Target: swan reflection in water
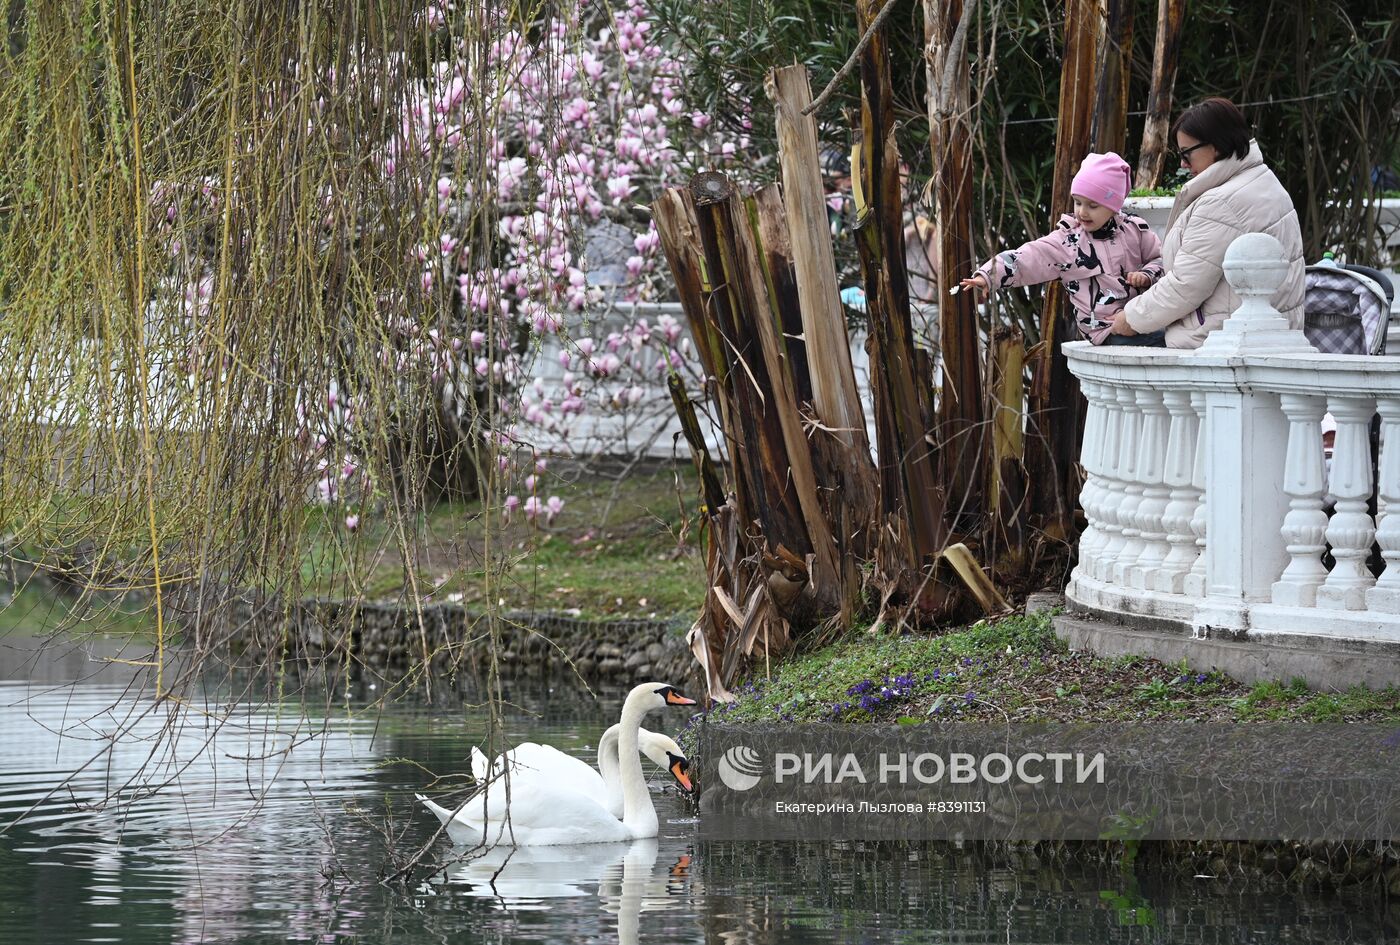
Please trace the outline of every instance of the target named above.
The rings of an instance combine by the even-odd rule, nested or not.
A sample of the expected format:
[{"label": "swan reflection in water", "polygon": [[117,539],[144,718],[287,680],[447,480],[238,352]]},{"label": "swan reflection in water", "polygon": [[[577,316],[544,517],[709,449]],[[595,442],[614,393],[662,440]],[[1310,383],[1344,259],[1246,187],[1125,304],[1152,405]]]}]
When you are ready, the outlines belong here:
[{"label": "swan reflection in water", "polygon": [[658,866],[659,848],[657,838],[644,838],[625,843],[588,844],[535,847],[497,846],[446,869],[446,882],[471,896],[494,900],[504,909],[519,911],[548,910],[550,899],[597,895],[603,912],[617,915],[618,941],[624,945],[638,941],[641,912],[675,909],[678,899],[686,895],[691,857],[684,853]]}]

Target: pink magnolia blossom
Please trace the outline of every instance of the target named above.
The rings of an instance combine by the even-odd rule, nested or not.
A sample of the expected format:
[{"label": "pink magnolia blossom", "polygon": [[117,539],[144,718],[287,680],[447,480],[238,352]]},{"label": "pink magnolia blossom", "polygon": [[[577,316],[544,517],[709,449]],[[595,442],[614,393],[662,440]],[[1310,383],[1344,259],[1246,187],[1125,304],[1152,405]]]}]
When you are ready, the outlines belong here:
[{"label": "pink magnolia blossom", "polygon": [[[598,220],[626,224],[632,253],[619,260],[624,282],[607,296],[621,303],[665,298],[669,277],[654,224],[636,224],[615,209],[650,202],[664,188],[685,180],[693,161],[710,156],[734,157],[749,147],[745,137],[727,141],[712,117],[687,102],[686,63],[662,50],[645,1],[625,0],[582,14],[574,8],[549,8],[523,30],[515,20],[486,13],[489,42],[481,60],[467,58],[455,35],[461,9],[450,2],[430,2],[419,23],[447,33],[434,37],[432,60],[414,67],[397,101],[378,100],[387,113],[379,139],[367,142],[374,170],[415,205],[404,212],[422,215],[431,238],[410,251],[409,283],[377,298],[388,333],[364,360],[410,379],[433,377],[445,403],[488,389],[503,417],[568,434],[567,419],[600,402],[635,407],[656,389],[654,371],[683,368],[693,354],[681,324],[669,316],[608,325],[606,341],[580,335],[601,323],[579,316],[604,300],[604,290],[590,283],[581,255]],[[368,475],[361,463],[348,459],[354,397],[333,391],[325,404],[311,392],[302,429],[304,441],[323,459],[326,500],[337,500],[335,478]],[[157,180],[149,203],[175,244],[186,215],[209,212],[236,198],[234,188],[215,176],[185,184]],[[204,316],[214,300],[213,263],[175,245],[195,258],[173,261],[192,276],[172,283],[171,300],[189,319]],[[557,355],[564,380],[536,373],[530,354],[542,343],[530,336],[565,335],[578,343]],[[354,66],[342,69],[328,87],[350,87],[360,80],[371,97],[394,85],[355,76]],[[477,205],[499,208],[498,225],[482,235],[468,213]],[[326,226],[345,226],[344,209],[333,205],[334,189],[323,189]],[[480,89],[491,93],[490,116],[478,115]],[[316,121],[332,121],[331,110],[317,102]],[[465,360],[451,354],[471,347]],[[545,514],[558,512],[552,497]]]},{"label": "pink magnolia blossom", "polygon": [[616,355],[609,353],[602,356],[595,361],[593,372],[596,377],[609,377],[615,375],[622,363]]}]

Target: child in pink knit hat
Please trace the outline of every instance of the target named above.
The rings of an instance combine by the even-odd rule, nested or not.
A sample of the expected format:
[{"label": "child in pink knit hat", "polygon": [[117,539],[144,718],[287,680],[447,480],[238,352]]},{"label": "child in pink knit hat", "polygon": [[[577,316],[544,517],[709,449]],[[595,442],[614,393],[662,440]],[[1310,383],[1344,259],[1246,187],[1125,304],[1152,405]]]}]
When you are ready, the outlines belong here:
[{"label": "child in pink knit hat", "polygon": [[1071,184],[1074,212],[1063,216],[1052,233],[1009,251],[1001,252],[960,283],[961,289],[987,290],[1062,281],[1083,336],[1095,344],[1161,345],[1163,332],[1130,336],[1110,334],[1114,315],[1133,297],[1162,277],[1161,242],[1144,220],[1121,209],[1131,186],[1131,169],[1119,155],[1111,153],[1087,155]]}]

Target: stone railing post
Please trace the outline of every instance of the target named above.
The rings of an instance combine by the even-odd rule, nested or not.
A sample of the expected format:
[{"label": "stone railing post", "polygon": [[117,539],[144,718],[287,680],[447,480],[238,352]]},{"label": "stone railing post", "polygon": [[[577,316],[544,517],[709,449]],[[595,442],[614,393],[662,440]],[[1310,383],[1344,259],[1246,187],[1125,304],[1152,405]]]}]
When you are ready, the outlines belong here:
[{"label": "stone railing post", "polygon": [[[1286,460],[1289,426],[1276,395],[1239,387],[1206,392],[1204,450],[1206,491],[1206,598],[1196,612],[1197,631],[1212,627],[1233,630],[1248,629],[1248,603],[1270,601],[1274,584],[1290,560],[1280,530],[1290,503],[1280,481]],[[1242,302],[1220,330],[1212,333],[1197,353],[1201,366],[1240,367],[1245,357],[1315,351],[1300,330],[1290,329],[1286,319],[1269,303],[1288,273],[1288,260],[1278,240],[1259,233],[1241,236],[1229,246],[1223,262],[1224,275]]]},{"label": "stone railing post", "polygon": [[1192,489],[1199,497],[1189,524],[1194,540],[1196,555],[1183,584],[1183,592],[1196,599],[1204,597],[1206,592],[1207,526],[1207,493],[1205,477],[1206,460],[1205,456],[1208,446],[1205,421],[1206,395],[1204,391],[1194,390],[1190,393],[1191,406],[1197,417],[1197,434],[1191,478]]},{"label": "stone railing post", "polygon": [[1227,250],[1223,263],[1224,277],[1242,301],[1220,329],[1209,334],[1199,350],[1200,355],[1229,356],[1255,356],[1282,353],[1312,353],[1316,351],[1301,330],[1290,328],[1287,320],[1270,301],[1288,274],[1289,262],[1279,241],[1265,233],[1249,233],[1236,238]]},{"label": "stone railing post", "polygon": [[1328,577],[1321,556],[1326,549],[1327,517],[1323,510],[1325,489],[1323,446],[1320,425],[1325,409],[1325,399],[1316,395],[1300,392],[1280,394],[1281,406],[1290,423],[1286,461],[1283,472],[1283,489],[1291,497],[1290,508],[1282,524],[1282,532],[1291,561],[1273,588],[1272,598],[1275,603],[1311,608],[1316,602],[1316,591]]},{"label": "stone railing post", "polygon": [[1127,584],[1138,589],[1154,589],[1161,567],[1170,549],[1163,519],[1171,490],[1165,481],[1165,471],[1169,424],[1169,413],[1164,403],[1162,391],[1152,387],[1141,387],[1136,390],[1138,407],[1143,416],[1139,450],[1138,477],[1143,486],[1143,495],[1138,507],[1135,523],[1139,532],[1143,550],[1126,570]]},{"label": "stone railing post", "polygon": [[1337,500],[1335,511],[1326,529],[1326,537],[1332,547],[1335,564],[1317,594],[1317,607],[1333,609],[1365,610],[1367,591],[1375,582],[1366,564],[1375,534],[1375,527],[1367,506],[1372,491],[1371,460],[1369,433],[1371,420],[1375,412],[1375,401],[1373,397],[1330,395],[1327,407],[1338,423],[1329,486]]},{"label": "stone railing post", "polygon": [[1378,512],[1379,524],[1376,536],[1386,567],[1374,587],[1367,591],[1367,609],[1393,614],[1400,613],[1400,398],[1393,395],[1378,396],[1377,406],[1381,419],[1381,456],[1378,474]]},{"label": "stone railing post", "polygon": [[1163,392],[1163,399],[1170,416],[1164,482],[1169,490],[1169,500],[1163,512],[1163,524],[1170,549],[1157,575],[1153,590],[1179,594],[1184,591],[1186,577],[1198,556],[1195,537],[1191,528],[1192,519],[1200,503],[1200,490],[1192,484],[1199,425],[1196,412],[1191,403],[1191,392],[1180,389],[1170,389]]},{"label": "stone railing post", "polygon": [[1123,547],[1124,539],[1118,511],[1124,495],[1123,449],[1122,444],[1125,421],[1121,395],[1131,393],[1115,385],[1103,384],[1101,388],[1105,411],[1101,489],[1096,500],[1100,515],[1100,527],[1104,536],[1097,545],[1089,575],[1100,581],[1111,581],[1114,563]]},{"label": "stone railing post", "polygon": [[1097,381],[1083,381],[1080,386],[1088,403],[1081,453],[1086,478],[1080,494],[1080,503],[1086,517],[1086,527],[1079,538],[1079,558],[1077,570],[1086,577],[1093,573],[1098,552],[1106,536],[1103,530],[1099,500],[1103,492],[1104,462],[1103,458],[1106,427],[1105,387]]},{"label": "stone railing post", "polygon": [[1119,472],[1123,487],[1121,499],[1117,507],[1117,520],[1121,528],[1122,544],[1110,566],[1108,580],[1112,583],[1126,586],[1128,582],[1128,571],[1143,550],[1142,532],[1138,526],[1137,514],[1144,495],[1142,443],[1143,415],[1134,389],[1128,385],[1118,390],[1120,408],[1122,412],[1122,434]]}]

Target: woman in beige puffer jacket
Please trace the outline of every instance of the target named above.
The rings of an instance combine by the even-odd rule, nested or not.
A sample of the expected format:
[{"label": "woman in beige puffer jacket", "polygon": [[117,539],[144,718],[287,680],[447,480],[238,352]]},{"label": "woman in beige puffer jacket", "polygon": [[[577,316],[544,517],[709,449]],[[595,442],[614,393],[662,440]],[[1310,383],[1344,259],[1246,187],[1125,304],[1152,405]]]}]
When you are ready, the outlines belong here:
[{"label": "woman in beige puffer jacket", "polygon": [[1164,277],[1139,297],[1130,300],[1115,320],[1114,333],[1132,335],[1166,329],[1165,347],[1195,349],[1240,305],[1240,300],[1223,276],[1222,263],[1227,247],[1242,234],[1262,232],[1278,238],[1289,261],[1289,273],[1271,301],[1294,328],[1302,328],[1305,266],[1299,221],[1290,197],[1263,159],[1240,110],[1226,99],[1212,98],[1184,111],[1171,130],[1183,163],[1194,175],[1176,196],[1163,246]]}]

